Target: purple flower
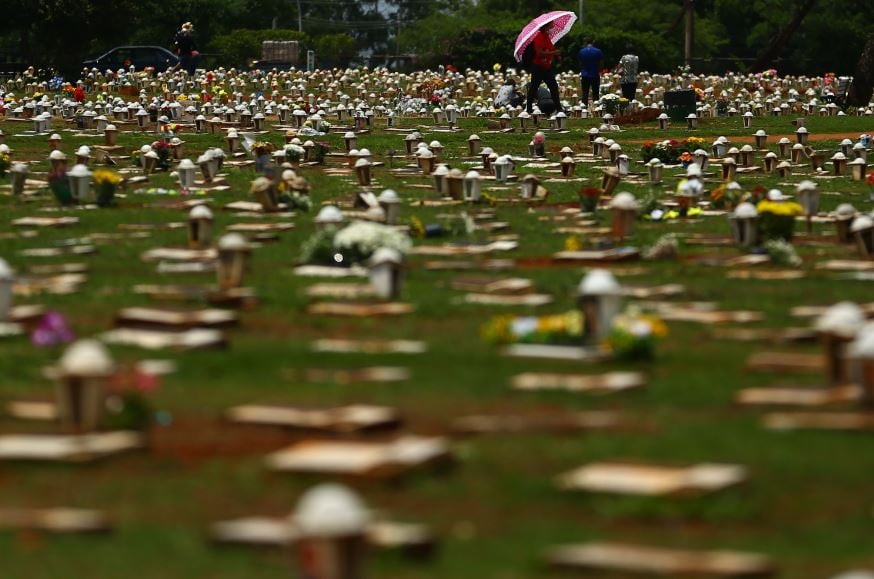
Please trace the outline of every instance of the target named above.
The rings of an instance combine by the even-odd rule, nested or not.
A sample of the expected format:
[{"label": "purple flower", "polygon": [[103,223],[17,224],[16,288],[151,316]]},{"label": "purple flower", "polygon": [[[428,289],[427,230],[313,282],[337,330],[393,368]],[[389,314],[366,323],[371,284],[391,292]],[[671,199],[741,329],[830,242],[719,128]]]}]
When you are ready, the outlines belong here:
[{"label": "purple flower", "polygon": [[66,319],[61,313],[54,311],[48,311],[42,318],[38,326],[33,332],[31,336],[32,343],[36,346],[47,347],[72,342],[75,337]]}]

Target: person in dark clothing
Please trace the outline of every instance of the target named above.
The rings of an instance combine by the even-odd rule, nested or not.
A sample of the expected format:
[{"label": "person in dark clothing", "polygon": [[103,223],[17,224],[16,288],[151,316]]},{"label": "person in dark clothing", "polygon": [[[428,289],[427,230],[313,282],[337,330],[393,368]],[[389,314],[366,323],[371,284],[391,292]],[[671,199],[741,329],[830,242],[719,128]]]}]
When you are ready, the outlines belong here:
[{"label": "person in dark clothing", "polygon": [[537,100],[538,89],[544,82],[549,90],[557,111],[562,111],[561,106],[558,86],[555,75],[552,71],[552,61],[560,53],[555,48],[549,36],[549,31],[553,23],[547,23],[537,31],[531,42],[533,49],[533,54],[529,71],[531,75],[527,93],[526,109],[529,114],[532,112],[534,104]]},{"label": "person in dark clothing", "polygon": [[594,40],[588,37],[584,42],[586,46],[579,51],[577,56],[581,64],[581,75],[582,105],[588,105],[590,91],[592,95],[592,102],[595,103],[599,100],[600,80],[600,69],[603,59],[603,52],[594,46]]},{"label": "person in dark clothing", "polygon": [[190,75],[194,74],[199,55],[193,36],[193,24],[190,22],[185,22],[177,33],[174,39],[174,45],[176,49],[176,53],[179,57],[179,64],[173,69],[183,68]]},{"label": "person in dark clothing", "polygon": [[546,87],[540,86],[538,90],[537,99],[538,107],[543,114],[548,116],[556,111],[556,105],[551,93]]}]

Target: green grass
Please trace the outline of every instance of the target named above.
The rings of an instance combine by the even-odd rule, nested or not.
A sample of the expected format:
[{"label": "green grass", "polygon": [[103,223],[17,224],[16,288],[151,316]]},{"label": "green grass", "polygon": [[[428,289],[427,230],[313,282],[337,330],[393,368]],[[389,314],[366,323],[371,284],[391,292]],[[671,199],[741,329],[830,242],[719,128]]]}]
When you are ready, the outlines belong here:
[{"label": "green grass", "polygon": [[[504,358],[478,337],[479,326],[501,310],[454,303],[459,294],[447,288],[455,273],[427,272],[416,259],[410,269],[403,299],[416,305],[417,314],[396,319],[318,319],[304,315],[306,281],[291,274],[302,242],[313,230],[311,214],[295,217],[297,228],[255,251],[250,280],[263,302],[256,310],[243,313],[228,350],[158,354],[113,347],[120,361],[159,356],[178,360],[179,372],[167,378],[153,401],[175,417],[164,436],[206,449],[195,461],[167,452],[142,453],[89,466],[0,465],[0,506],[72,506],[105,510],[118,522],[118,532],[108,537],[41,537],[0,535],[4,576],[37,578],[69,575],[112,578],[135,568],[137,577],[287,577],[291,555],[209,545],[206,529],[212,521],[253,514],[284,515],[311,479],[268,474],[261,466],[261,452],[231,454],[208,450],[209,436],[227,445],[239,431],[214,425],[227,406],[254,401],[325,405],[347,402],[372,402],[399,407],[412,431],[441,432],[453,417],[469,412],[608,409],[623,411],[637,427],[627,432],[550,436],[482,437],[457,441],[458,466],[444,475],[419,474],[396,484],[368,484],[360,487],[367,503],[400,519],[430,523],[442,540],[437,558],[426,566],[384,553],[372,558],[371,577],[520,578],[546,576],[539,557],[550,545],[593,539],[637,541],[676,546],[749,549],[774,556],[785,578],[810,579],[848,568],[874,565],[871,550],[874,459],[867,436],[831,433],[774,434],[759,427],[759,412],[732,407],[733,394],[740,388],[794,380],[744,372],[745,357],[767,346],[711,340],[707,326],[675,323],[652,365],[607,364],[602,367]],[[801,248],[808,276],[799,281],[730,281],[721,268],[671,263],[649,264],[646,274],[623,280],[633,284],[684,283],[690,300],[714,300],[723,307],[762,310],[768,327],[799,323],[788,316],[792,305],[871,300],[869,286],[812,270],[815,262],[826,257],[852,257],[851,247]],[[736,462],[750,467],[752,478],[746,487],[692,500],[631,499],[557,492],[553,476],[589,461],[616,457],[671,462],[704,461]],[[26,298],[64,312],[81,337],[106,330],[118,308],[150,303],[130,290],[135,283],[206,282],[205,276],[160,276],[138,257],[149,247],[185,244],[185,230],[156,231],[150,238],[100,244],[97,256],[78,258],[91,266],[88,282],[77,295]],[[0,254],[21,272],[31,264],[74,260],[69,258],[23,258],[18,252],[97,232],[115,232],[119,223],[181,221],[185,212],[148,207],[167,198],[130,192],[115,210],[63,211],[82,219],[74,228],[39,230],[35,238],[0,238]],[[651,375],[648,389],[618,396],[592,397],[560,393],[517,393],[509,389],[510,376],[525,371],[592,372],[614,367],[637,367]],[[58,357],[59,350],[33,348],[25,338],[0,342],[0,395],[5,399],[51,396],[52,386],[39,371]],[[549,211],[498,204],[497,215],[521,235],[520,246],[510,257],[545,257],[563,248],[565,237],[537,218]],[[430,351],[420,356],[315,354],[308,349],[311,339],[326,336],[426,339]],[[288,378],[292,369],[398,364],[412,369],[411,381],[389,385],[310,383]],[[448,163],[457,164],[473,131],[498,152],[526,155],[529,135],[485,134],[485,120],[463,118],[461,133],[424,135],[442,141]],[[581,267],[519,270],[557,300],[543,312],[570,309]],[[632,243],[643,247],[667,232],[729,232],[724,217],[696,221],[638,224]],[[753,129],[743,129],[740,118],[703,121],[697,136],[750,135],[760,127],[772,135],[793,133],[789,118],[757,119]],[[864,211],[872,210],[868,187],[846,177],[822,182],[824,211],[847,199]],[[303,169],[316,203],[352,197],[355,188],[314,168]],[[48,153],[46,140],[16,135],[30,126],[0,122],[17,159],[44,159]],[[48,191],[31,203],[0,196],[0,231],[12,231],[10,221],[54,204]],[[809,118],[810,135],[864,132],[871,124],[861,118]],[[614,136],[636,160],[641,139],[687,136],[680,126],[663,133],[647,125]],[[247,197],[252,170],[227,170],[231,191],[212,194],[213,207]],[[358,140],[379,158],[390,149],[403,150],[403,135],[376,130]],[[592,121],[572,121],[570,134],[548,136],[548,148],[582,147]],[[427,195],[378,168],[374,177],[410,201]],[[548,183],[550,203],[575,201],[579,183]],[[430,222],[452,209],[405,205],[402,215]],[[190,156],[222,142],[214,135],[184,135]],[[742,185],[775,187],[780,178],[740,176]],[[216,211],[216,231],[240,220],[228,212]],[[64,133],[63,149],[69,154],[86,140]],[[150,139],[122,134],[120,144],[134,148]],[[150,186],[175,187],[168,174],[153,175]],[[600,178],[589,164],[576,169],[594,183]],[[25,426],[4,418],[2,431],[18,432]],[[644,196],[648,185],[623,185],[619,188]],[[835,150],[837,140],[817,141],[817,148]],[[684,253],[710,253],[705,247],[682,247]],[[341,134],[327,139],[341,148]],[[662,191],[677,184],[672,176]]]}]

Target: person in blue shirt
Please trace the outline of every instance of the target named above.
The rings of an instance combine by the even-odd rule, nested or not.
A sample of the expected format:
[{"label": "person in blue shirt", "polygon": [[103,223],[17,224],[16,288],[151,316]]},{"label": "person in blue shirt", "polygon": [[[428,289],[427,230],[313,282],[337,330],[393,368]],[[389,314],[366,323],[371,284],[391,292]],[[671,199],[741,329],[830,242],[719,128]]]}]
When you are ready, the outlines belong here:
[{"label": "person in blue shirt", "polygon": [[584,42],[586,46],[579,51],[577,57],[581,64],[581,77],[582,103],[587,106],[590,92],[592,95],[592,102],[595,103],[599,100],[600,78],[600,72],[603,59],[603,52],[594,46],[594,42],[592,38],[586,38]]}]

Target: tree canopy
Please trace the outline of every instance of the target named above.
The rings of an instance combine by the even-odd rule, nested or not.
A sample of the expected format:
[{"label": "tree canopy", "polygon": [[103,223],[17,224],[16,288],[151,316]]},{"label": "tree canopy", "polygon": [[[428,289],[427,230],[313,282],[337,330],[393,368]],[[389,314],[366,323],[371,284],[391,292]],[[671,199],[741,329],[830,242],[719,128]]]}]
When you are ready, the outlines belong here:
[{"label": "tree canopy", "polygon": [[[446,65],[488,67],[495,63],[510,64],[514,37],[529,19],[544,11],[556,9],[577,10],[579,2],[544,0],[177,0],[170,3],[151,0],[6,0],[0,27],[0,61],[56,67],[73,75],[83,61],[119,44],[145,44],[169,47],[175,31],[183,21],[193,21],[200,48],[214,55],[213,64],[235,67],[259,56],[261,39],[300,39],[304,49],[315,49],[321,65],[344,65],[354,63],[384,64],[387,56],[404,55],[407,62],[420,66]],[[867,13],[869,0],[695,0],[694,68],[704,72],[751,71],[782,34],[787,38],[767,64],[783,73],[851,73],[872,29]],[[611,66],[621,55],[627,42],[633,44],[645,69],[668,72],[683,63],[683,0],[585,0],[583,21],[561,43],[565,68],[574,67],[573,55],[585,35],[594,35]],[[789,25],[801,11],[797,29]]]}]

